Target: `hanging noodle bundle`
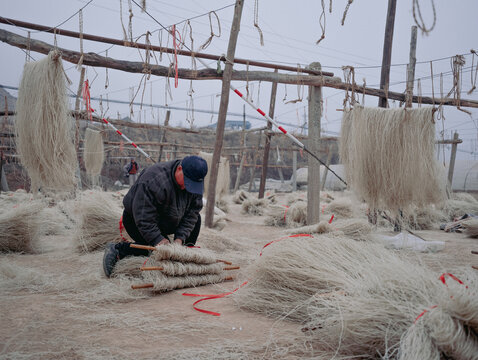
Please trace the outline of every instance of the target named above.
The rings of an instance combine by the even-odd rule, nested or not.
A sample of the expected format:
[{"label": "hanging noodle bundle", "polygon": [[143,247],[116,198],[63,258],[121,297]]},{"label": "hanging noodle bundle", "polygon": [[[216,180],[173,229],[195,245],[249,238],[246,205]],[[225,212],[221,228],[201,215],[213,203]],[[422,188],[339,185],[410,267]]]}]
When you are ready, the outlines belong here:
[{"label": "hanging noodle bundle", "polygon": [[100,175],[104,160],[104,147],[101,132],[87,128],[85,131],[84,154],[84,160],[85,164],[86,172],[92,179],[93,185],[98,185],[98,176]]},{"label": "hanging noodle bundle", "polygon": [[[86,191],[78,200],[77,210],[80,217],[78,226],[76,230],[75,241],[77,247],[79,251],[88,252],[100,249],[104,247],[107,242],[118,242],[122,241],[119,224],[119,221],[122,215],[122,208],[117,202],[113,200],[109,194],[99,191]],[[126,231],[123,228],[122,233],[123,237],[128,238]]]},{"label": "hanging noodle bundle", "polygon": [[43,193],[52,193],[56,191],[69,192],[73,190],[76,184],[75,173],[77,166],[77,161],[69,122],[68,105],[66,94],[65,77],[60,55],[57,51],[51,51],[47,57],[39,61],[26,63],[20,85],[16,109],[15,127],[17,148],[22,163],[27,170],[31,180],[31,189],[35,194],[40,188]]},{"label": "hanging noodle bundle", "polygon": [[[218,200],[229,193],[230,181],[230,171],[229,160],[224,157],[220,157],[220,161],[218,170],[216,186],[216,199]],[[204,180],[204,197],[207,197],[207,195],[209,184],[209,178],[212,167],[212,160],[213,154],[204,152],[199,152],[199,156],[206,160],[208,167],[209,171]]]},{"label": "hanging noodle bundle", "polygon": [[435,159],[434,152],[435,127],[433,117],[433,110],[430,106],[416,109],[396,109],[366,108],[357,105],[349,112],[345,112],[341,127],[340,155],[345,168],[347,180],[351,189],[367,202],[372,209],[377,208],[391,210],[396,212],[400,209],[405,209],[411,205],[422,206],[432,203],[439,203],[443,201],[445,196],[445,182],[439,165]]}]

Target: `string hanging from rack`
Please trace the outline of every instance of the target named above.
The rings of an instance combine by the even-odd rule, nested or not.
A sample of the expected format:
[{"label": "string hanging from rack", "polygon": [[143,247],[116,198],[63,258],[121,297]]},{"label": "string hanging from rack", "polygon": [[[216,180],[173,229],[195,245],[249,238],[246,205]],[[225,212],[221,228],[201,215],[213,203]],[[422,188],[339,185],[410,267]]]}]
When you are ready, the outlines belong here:
[{"label": "string hanging from rack", "polygon": [[[221,26],[219,18],[216,12],[212,11],[208,13],[210,29],[210,35],[206,41],[198,48],[198,52],[199,51],[206,49],[211,43],[214,37],[218,37],[218,39],[221,35]],[[218,33],[216,34],[213,28],[212,21],[212,15],[214,15],[216,19],[218,28]]]},{"label": "string hanging from rack", "polygon": [[80,55],[81,55],[76,67],[78,71],[81,71],[82,66],[84,57],[83,42],[83,13],[81,8],[78,13],[79,17],[79,29],[80,49]]},{"label": "string hanging from rack", "polygon": [[470,74],[471,76],[471,87],[469,91],[466,93],[469,95],[473,93],[473,92],[476,88],[476,81],[478,74],[478,59],[477,61],[475,69],[475,71],[473,71],[475,56],[477,56],[477,52],[473,49],[470,50],[470,51],[472,55],[472,62]]},{"label": "string hanging from rack", "polygon": [[[434,0],[431,0],[432,9],[433,13],[433,22],[429,29],[425,24],[421,11],[420,7],[419,0],[413,0],[412,7],[413,18],[415,22],[415,23],[422,32],[423,34],[428,35],[434,28],[436,24],[436,11],[435,7]],[[418,14],[418,19],[417,17]]]},{"label": "string hanging from rack", "polygon": [[263,46],[264,46],[264,40],[263,33],[258,23],[258,12],[259,0],[255,0],[254,7],[254,26],[258,31],[260,38],[260,45]]},{"label": "string hanging from rack", "polygon": [[[319,44],[325,37],[326,18],[325,11],[325,0],[321,0],[321,4],[322,10],[321,14],[319,18],[319,24],[321,28],[322,33],[320,38],[316,41],[316,44]],[[331,10],[331,5],[329,9]]]}]

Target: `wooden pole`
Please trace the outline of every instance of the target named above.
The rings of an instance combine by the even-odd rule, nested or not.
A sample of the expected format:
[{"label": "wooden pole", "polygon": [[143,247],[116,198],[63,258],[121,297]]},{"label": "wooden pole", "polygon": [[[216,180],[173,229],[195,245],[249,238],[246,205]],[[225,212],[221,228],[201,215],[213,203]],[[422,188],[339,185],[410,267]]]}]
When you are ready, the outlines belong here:
[{"label": "wooden pole", "polygon": [[450,190],[451,191],[454,172],[455,163],[457,150],[459,133],[455,132],[453,138],[454,142],[452,146],[450,157],[449,167],[448,174],[448,182]]},{"label": "wooden pole", "polygon": [[80,138],[80,115],[79,117],[80,110],[80,103],[82,92],[86,68],[82,66],[80,74],[80,78],[77,91],[75,103],[75,145],[77,157],[78,162],[76,172],[78,188],[82,190],[82,185],[80,165],[80,158],[81,158],[79,150]]},{"label": "wooden pole", "polygon": [[[320,86],[309,86],[308,109],[308,137],[307,146],[310,151],[315,154],[318,154],[320,142],[320,127],[322,95],[322,90]],[[320,219],[320,163],[315,160],[312,156],[308,156],[307,201],[307,224],[310,225],[318,223]],[[309,68],[321,70],[321,65],[317,62],[309,64]]]},{"label": "wooden pole", "polygon": [[[385,91],[385,94],[387,94],[389,86],[389,78],[391,61],[392,47],[394,27],[395,16],[396,10],[396,0],[388,0],[388,7],[385,30],[382,63],[381,72],[380,89]],[[379,100],[378,106],[383,108],[387,107],[388,96],[380,97]]]},{"label": "wooden pole", "polygon": [[[82,33],[81,37],[86,40],[117,45],[121,46],[154,51],[185,56],[191,56],[204,59],[225,61],[224,55],[216,55],[203,53],[193,52],[185,50],[162,47],[149,44],[135,42],[133,43],[122,40],[103,37],[90,34]],[[55,33],[56,35],[76,38],[80,38],[80,33],[62,29],[56,27],[40,25],[9,18],[0,17],[0,23],[27,28],[44,32]],[[277,69],[294,72],[298,71],[296,67],[262,62],[247,59],[233,58],[226,57],[230,60],[233,60],[234,63],[252,66]],[[333,73],[327,72],[315,72],[311,70],[303,69],[302,72],[318,75],[333,76]]]},{"label": "wooden pole", "polygon": [[245,113],[245,103],[243,106],[243,128],[241,136],[241,158],[239,167],[237,173],[236,180],[234,188],[234,193],[237,191],[240,184],[240,180],[242,175],[243,168],[246,154],[245,148],[246,142],[246,134],[245,130],[246,126]]},{"label": "wooden pole", "polygon": [[[268,120],[267,124],[267,128],[265,140],[265,144],[262,164],[263,164],[261,177],[260,182],[258,199],[262,199],[264,197],[265,185],[267,174],[267,169],[269,157],[270,150],[271,136],[269,132],[272,128],[272,124]],[[269,115],[273,120],[274,114],[276,99],[277,89],[277,82],[273,82],[272,85],[270,103],[269,111]],[[277,69],[273,72],[278,73]]]},{"label": "wooden pole", "polygon": [[292,158],[293,160],[293,165],[292,184],[292,190],[293,192],[297,191],[297,151],[295,150],[294,149]]},{"label": "wooden pole", "polygon": [[321,186],[321,190],[323,191],[325,187],[326,180],[328,173],[328,168],[330,165],[331,159],[333,152],[331,148],[329,147],[327,150],[328,155],[327,156],[326,165],[328,166],[325,166],[324,173],[322,179]]},{"label": "wooden pole", "polygon": [[254,186],[254,190],[256,189],[254,180],[255,172],[257,161],[257,159],[259,155],[261,139],[262,135],[262,131],[260,131],[258,135],[258,139],[257,148],[253,150],[253,163],[251,167],[250,168],[250,179],[248,191],[251,191],[253,184]]},{"label": "wooden pole", "polygon": [[417,34],[417,26],[411,26],[410,54],[409,63],[407,67],[407,75],[406,98],[406,107],[411,109],[412,105],[413,90],[414,84],[414,80],[416,61],[416,56]]},{"label": "wooden pole", "polygon": [[[344,83],[337,77],[333,77],[314,75],[306,75],[276,74],[272,72],[260,71],[234,71],[230,80],[245,81],[266,81],[270,82],[277,81],[278,83],[291,84],[301,83],[305,86],[317,86],[328,87],[343,90],[350,89],[350,84]],[[103,67],[133,73],[143,73],[144,69],[144,63],[119,60],[85,52],[83,62],[85,66]],[[29,47],[31,51],[47,54],[56,47],[38,40],[29,40],[25,37],[0,29],[0,40],[10,45],[25,49]],[[215,69],[190,70],[191,69],[178,69],[178,77],[182,79],[199,80],[205,80],[222,79],[223,74],[218,74]],[[401,101],[405,101],[405,94],[366,87],[359,90],[367,95],[381,97]],[[456,99],[452,98],[437,98],[413,96],[412,100],[414,103],[431,104],[435,104],[439,103],[443,105],[456,107]],[[78,52],[73,51],[62,48],[58,48],[61,52],[62,59],[72,63],[77,64],[82,55]],[[157,76],[162,76],[166,77],[171,75],[169,67],[156,65],[150,65],[151,74]],[[478,100],[460,99],[460,106],[465,107],[478,108]],[[188,131],[192,133],[196,131],[192,130]]]},{"label": "wooden pole", "polygon": [[[170,110],[167,110],[166,117],[164,123],[165,128],[163,130],[161,136],[161,140],[160,138],[161,143],[166,142],[166,128],[169,124],[170,116]],[[162,146],[161,144],[158,158],[158,162],[162,162],[161,161],[163,150],[163,144]]]},{"label": "wooden pole", "polygon": [[222,86],[222,91],[219,111],[216,132],[216,136],[215,147],[211,164],[209,183],[207,198],[205,223],[207,227],[212,228],[213,226],[215,199],[215,194],[220,157],[223,143],[224,130],[229,99],[231,76],[232,78],[233,63],[229,62],[234,59],[236,46],[239,32],[244,0],[236,0],[234,16],[232,23],[226,58],[230,60],[226,62],[225,68],[223,73]]}]

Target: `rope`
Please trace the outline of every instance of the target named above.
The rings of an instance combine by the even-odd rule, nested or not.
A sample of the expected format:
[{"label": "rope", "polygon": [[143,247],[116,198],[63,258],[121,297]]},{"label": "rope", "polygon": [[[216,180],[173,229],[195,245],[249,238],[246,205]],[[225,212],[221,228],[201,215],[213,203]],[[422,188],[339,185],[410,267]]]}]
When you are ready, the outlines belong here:
[{"label": "rope", "polygon": [[[174,59],[175,79],[175,88],[179,87],[178,86],[178,61],[177,52],[180,48],[181,40],[181,36],[177,30],[176,29],[176,25],[173,25],[171,30],[171,34],[173,38],[174,55]],[[178,34],[179,38],[179,44],[178,44],[176,36],[176,32]]]},{"label": "rope", "polygon": [[475,55],[477,55],[476,51],[473,49],[470,50],[470,51],[472,55],[472,63],[470,75],[471,75],[471,89],[466,93],[469,95],[473,93],[473,92],[476,88],[476,81],[478,74],[478,60],[477,62],[475,70],[475,75],[473,78],[473,71],[474,61]]},{"label": "rope", "polygon": [[341,22],[342,27],[343,26],[347,15],[347,13],[351,4],[352,4],[353,0],[348,0],[348,2],[345,8]]},{"label": "rope", "polygon": [[[320,43],[325,37],[326,18],[325,13],[325,5],[324,0],[321,0],[322,12],[319,18],[319,24],[321,28],[322,33],[320,38],[316,41],[316,45]],[[331,6],[332,0],[330,0],[330,6],[329,8],[331,12]]]},{"label": "rope", "polygon": [[27,48],[25,54],[25,61],[28,62],[29,62],[31,57],[30,53],[31,53],[30,49],[31,37],[31,31],[28,31],[27,40]]},{"label": "rope", "polygon": [[83,44],[83,14],[82,9],[80,9],[78,15],[79,13],[79,29],[80,49],[80,53],[81,55],[79,60],[77,64],[77,70],[80,71],[81,71],[82,66],[84,57]]},{"label": "rope", "polygon": [[[428,35],[429,31],[430,33],[434,28],[436,24],[436,11],[435,7],[434,0],[431,0],[433,15],[433,22],[430,28],[427,28],[421,13],[420,5],[419,4],[419,0],[413,0],[413,16],[415,23],[420,29],[424,34]],[[420,19],[417,19],[417,13],[418,14],[418,18]]]},{"label": "rope", "polygon": [[[292,100],[288,100],[285,104],[293,103],[302,102],[304,93],[304,88],[305,88],[301,79],[297,85],[297,95],[298,95],[297,99]],[[297,75],[300,76],[302,72],[302,70],[300,64],[297,64]]]},{"label": "rope", "polygon": [[129,14],[128,32],[128,37],[130,42],[132,43],[133,41],[133,36],[132,23],[132,19],[134,15],[132,9],[132,5],[131,0],[128,0]]},{"label": "rope", "polygon": [[262,31],[258,24],[258,5],[259,0],[255,0],[254,7],[254,27],[256,27],[259,33],[260,37],[260,45],[263,46],[264,46],[263,32]]},{"label": "rope", "polygon": [[[106,67],[105,70],[105,91],[108,87],[109,85],[109,80],[108,67]],[[108,57],[108,50],[106,50],[106,57]]]},{"label": "rope", "polygon": [[[208,13],[209,19],[210,31],[210,35],[208,39],[199,47],[198,51],[204,50],[205,49],[209,46],[215,36],[219,38],[221,35],[221,26],[219,18],[216,12],[215,11],[211,11]],[[217,34],[214,32],[212,22],[212,14],[216,17],[219,33]]]}]

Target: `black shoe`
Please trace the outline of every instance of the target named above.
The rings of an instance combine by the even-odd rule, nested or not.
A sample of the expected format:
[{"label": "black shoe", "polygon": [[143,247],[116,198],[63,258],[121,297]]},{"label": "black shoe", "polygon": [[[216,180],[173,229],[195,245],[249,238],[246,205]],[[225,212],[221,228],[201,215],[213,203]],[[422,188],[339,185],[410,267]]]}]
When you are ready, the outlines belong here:
[{"label": "black shoe", "polygon": [[106,246],[103,259],[103,267],[105,275],[109,278],[110,277],[115,265],[120,258],[119,257],[119,252],[116,248],[114,243],[108,243]]}]

